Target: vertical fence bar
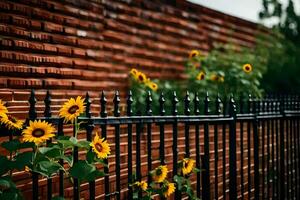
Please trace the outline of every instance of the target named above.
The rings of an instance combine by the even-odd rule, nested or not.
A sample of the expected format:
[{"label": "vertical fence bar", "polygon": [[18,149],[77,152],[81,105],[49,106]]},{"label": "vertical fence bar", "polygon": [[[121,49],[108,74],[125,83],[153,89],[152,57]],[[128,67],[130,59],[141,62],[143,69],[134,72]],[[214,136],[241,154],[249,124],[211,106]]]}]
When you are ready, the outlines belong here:
[{"label": "vertical fence bar", "polygon": [[[248,149],[247,153],[248,161],[247,166],[248,172],[247,176],[248,180],[248,199],[251,199],[251,191],[252,187],[251,180],[252,180],[251,175],[251,122],[249,121],[247,121],[247,149]],[[252,107],[253,109],[253,103],[251,94],[249,94],[248,97],[248,110],[247,108],[248,113],[252,113],[253,112]]]},{"label": "vertical fence bar", "polygon": [[[244,155],[243,157],[244,151],[244,144],[243,146],[244,140],[244,125],[243,121],[240,121],[240,154],[240,181],[241,195],[241,199],[244,199],[244,169],[243,171],[244,165]],[[239,105],[239,109],[240,113],[244,114],[244,102],[243,95],[241,95],[240,98]]]},{"label": "vertical fence bar", "polygon": [[[209,150],[209,126],[208,122],[205,122],[204,125],[204,147],[203,166],[202,181],[203,199],[205,200],[209,200],[210,198],[210,175]],[[204,102],[204,113],[205,115],[209,115],[210,112],[209,107],[209,103],[210,101],[208,93],[206,93],[206,96]]]},{"label": "vertical fence bar", "polygon": [[[265,199],[265,168],[265,134],[265,121],[266,123],[265,119],[262,119],[260,120],[262,129],[261,134],[261,161],[262,173],[261,177],[262,181],[262,187],[261,185],[262,194],[261,192],[262,198],[263,199]],[[262,100],[261,99],[260,104],[262,109],[262,113],[264,113],[265,109],[264,108],[264,101]]]},{"label": "vertical fence bar", "polygon": [[[51,118],[51,106],[50,108],[51,102],[51,96],[49,90],[47,90],[46,96],[44,100],[45,108],[44,113],[44,117],[47,119]],[[52,178],[47,178],[47,199],[50,200],[52,199]],[[51,143],[51,139],[46,141],[47,145],[49,145]]]},{"label": "vertical fence bar", "polygon": [[[80,198],[80,183],[78,179],[76,178],[74,178],[73,181],[73,199],[75,200],[79,200]],[[76,145],[73,149],[73,162],[74,164],[78,162],[79,158],[78,157],[78,148]],[[76,127],[74,122],[73,127],[73,137],[76,137]]]},{"label": "vertical fence bar", "polygon": [[[222,159],[223,163],[222,167],[223,171],[222,169],[223,186],[223,199],[226,199],[226,123],[223,123],[222,128]],[[227,101],[225,96],[223,100],[223,112],[224,118],[226,115],[226,109],[225,105],[227,104],[226,101]]]},{"label": "vertical fence bar", "polygon": [[[93,122],[91,120],[92,115],[91,112],[91,102],[88,91],[86,94],[85,101],[86,107],[86,111],[85,113],[87,118],[89,118],[89,119],[86,126],[86,137],[87,141],[92,141],[92,132],[94,128]],[[95,186],[95,181],[90,181],[89,184],[89,198],[90,200],[94,200],[95,198],[95,190],[96,184]],[[91,152],[91,149],[90,150]]]},{"label": "vertical fence bar", "polygon": [[[148,153],[147,158],[148,171],[149,173],[152,169],[152,138],[151,123],[147,123],[147,155]],[[152,102],[151,92],[149,90],[148,93],[146,100],[146,114],[147,116],[151,116],[152,114],[151,104]],[[148,174],[148,183],[152,182],[151,181],[151,176],[152,175]]]},{"label": "vertical fence bar", "polygon": [[[104,162],[106,166],[104,168],[104,173],[108,175],[104,177],[104,184],[105,196],[105,200],[109,200],[110,198],[110,191],[109,186],[110,182],[108,162],[108,159],[104,159]],[[100,103],[101,107],[100,116],[102,118],[106,118],[107,116],[106,106],[107,100],[105,96],[104,91],[102,91],[100,99]],[[102,124],[101,127],[101,134],[102,138],[107,139],[107,126],[106,124]]]},{"label": "vertical fence bar", "polygon": [[[214,189],[215,195],[215,199],[218,199],[218,167],[219,159],[218,152],[219,148],[218,141],[218,124],[215,124],[214,127],[214,155],[215,179],[215,184]],[[218,93],[215,102],[215,113],[216,115],[220,115],[221,113],[221,101],[220,96]]]},{"label": "vertical fence bar", "polygon": [[233,96],[232,97],[231,95],[229,104],[230,112],[230,116],[234,119],[230,122],[229,133],[229,161],[230,159],[229,168],[229,177],[230,175],[229,184],[229,198],[232,199],[237,199],[237,167],[236,148],[236,108]]},{"label": "vertical fence bar", "polygon": [[[266,176],[267,182],[266,181],[267,186],[266,188],[267,190],[267,199],[270,199],[270,169],[271,152],[270,151],[270,121],[268,118],[266,122],[267,124],[267,143],[266,147],[267,149],[267,164],[266,168],[267,174],[267,178]],[[266,104],[266,112],[269,112],[269,102],[268,98],[269,98],[267,95]]]},{"label": "vertical fence bar", "polygon": [[[172,101],[172,115],[174,116],[173,131],[173,144],[172,148],[173,154],[173,176],[177,174],[177,170],[178,154],[178,137],[177,116],[178,112],[177,107],[178,102],[179,102],[177,98],[176,92],[174,90]],[[176,200],[180,200],[181,199],[181,195],[179,190],[176,187],[175,194],[175,198]]]},{"label": "vertical fence bar", "polygon": [[[130,123],[129,122],[127,126],[128,138],[128,167],[127,165],[128,171],[128,199],[131,200],[132,200],[133,196],[132,196],[133,194],[132,187],[129,185],[134,182],[133,181],[132,176],[133,176],[132,169],[132,124]],[[127,96],[127,116],[131,117],[133,113],[132,108],[133,99],[132,97],[132,93],[130,90]]]},{"label": "vertical fence bar", "polygon": [[[29,101],[28,101],[30,106],[29,111],[29,120],[33,121],[34,120],[37,118],[36,105],[37,99],[36,101],[35,92],[34,90],[31,90],[31,95],[30,93]],[[32,190],[33,194],[32,196],[33,200],[38,200],[39,193],[38,189],[39,185],[38,180],[38,174],[36,172],[32,172]]]},{"label": "vertical fence bar", "polygon": [[[286,150],[285,155],[286,153],[286,195],[287,199],[290,199],[290,185],[291,187],[290,180],[291,176],[290,171],[290,147],[289,143],[290,129],[290,121],[287,116],[285,119],[286,128],[285,131]],[[287,101],[287,110],[289,106],[288,102]]]},{"label": "vertical fence bar", "polygon": [[284,109],[285,107],[283,98],[281,96],[280,107],[280,112],[282,116],[281,115],[280,122],[280,159],[280,185],[279,189],[280,193],[280,199],[285,199],[285,150],[284,133],[284,124],[285,116]]},{"label": "vertical fence bar", "polygon": [[[161,165],[165,165],[165,137],[164,124],[162,123],[159,124],[160,134],[160,144],[159,149],[160,161]],[[165,101],[164,94],[162,93],[160,94],[159,103],[160,115],[163,116],[165,115],[165,109],[164,105]]]},{"label": "vertical fence bar", "polygon": [[[296,121],[296,141],[297,139],[296,144],[297,148],[296,152],[297,156],[296,155],[297,161],[297,166],[298,164],[297,169],[298,173],[297,174],[297,195],[296,199],[300,199],[300,157],[299,159],[300,155],[300,133],[299,120],[299,116],[297,116]],[[297,110],[299,113],[299,108],[300,104],[299,100],[299,96],[297,96]]]},{"label": "vertical fence bar", "polygon": [[[120,126],[121,125],[117,124],[115,126],[115,154],[116,172],[116,199],[119,200],[120,200],[120,191],[121,193],[120,178]],[[119,105],[120,101],[119,93],[120,92],[116,91],[115,96],[113,101],[114,105],[114,115],[115,117],[119,117],[120,115]]]},{"label": "vertical fence bar", "polygon": [[[271,169],[273,170],[272,177],[271,182],[272,180],[272,198],[276,199],[277,198],[276,189],[276,173],[277,169],[275,163],[275,136],[274,123],[275,119],[271,119],[271,144],[272,160],[272,164]],[[273,94],[270,98],[270,112],[273,114],[275,114],[275,110]]]},{"label": "vertical fence bar", "polygon": [[[200,161],[200,144],[199,146],[200,140],[199,126],[198,122],[195,126],[195,138],[196,156],[196,168],[200,169],[201,164]],[[200,101],[198,95],[198,93],[195,94],[194,103],[194,113],[195,115],[199,115],[200,114],[199,105]],[[197,197],[200,198],[201,186],[200,172],[197,172],[197,179],[196,177],[197,183]]]},{"label": "vertical fence bar", "polygon": [[[187,123],[185,123],[185,129],[184,127],[185,131],[185,157],[188,158],[190,157],[190,145],[189,128],[189,124]],[[187,90],[186,95],[184,101],[184,114],[187,116],[191,115],[190,114],[190,100],[189,93]]]},{"label": "vertical fence bar", "polygon": [[257,117],[259,110],[259,105],[257,100],[255,100],[253,108],[253,112],[255,113],[255,117],[253,121],[253,142],[254,152],[253,150],[254,158],[254,186],[255,190],[254,192],[255,196],[255,200],[259,200],[260,194],[260,186],[259,163],[259,142],[258,129],[258,125],[259,121],[258,121]]}]

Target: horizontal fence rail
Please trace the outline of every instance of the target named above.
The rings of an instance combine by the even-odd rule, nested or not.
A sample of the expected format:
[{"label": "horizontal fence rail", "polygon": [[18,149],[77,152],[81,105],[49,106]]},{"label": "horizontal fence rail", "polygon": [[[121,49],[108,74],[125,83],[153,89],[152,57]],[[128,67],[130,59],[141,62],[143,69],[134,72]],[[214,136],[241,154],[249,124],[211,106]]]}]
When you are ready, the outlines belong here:
[{"label": "horizontal fence rail", "polygon": [[[108,101],[103,91],[100,95],[100,111],[99,116],[92,116],[92,102],[87,92],[85,97],[86,109],[84,117],[79,117],[78,122],[84,122],[85,139],[91,142],[95,128],[99,128],[102,137],[106,138],[111,134],[113,155],[104,161],[114,168],[104,167],[104,173],[109,174],[100,180],[88,182],[89,199],[132,199],[133,191],[129,184],[133,182],[133,174],[139,180],[151,181],[151,177],[147,173],[159,165],[169,165],[172,172],[177,172],[177,162],[184,157],[190,157],[196,159],[196,167],[202,169],[193,178],[192,182],[198,198],[205,199],[299,199],[300,188],[299,153],[300,139],[299,135],[300,97],[295,95],[269,95],[262,99],[241,96],[236,102],[233,96],[222,100],[219,95],[212,100],[207,93],[202,99],[196,93],[191,100],[188,91],[182,101],[183,113],[178,112],[179,101],[175,91],[169,100],[161,93],[158,103],[153,101],[150,91],[145,100],[144,110],[133,112],[134,98],[132,92],[128,93],[125,112],[120,111],[121,97],[117,91],[112,101],[113,115],[109,116],[107,110]],[[27,120],[42,119],[57,125],[57,135],[62,136],[67,133],[63,124],[63,120],[51,114],[51,96],[49,90],[44,100],[45,109],[43,117],[38,116],[36,109],[37,101],[33,89],[29,101],[30,106]],[[65,197],[65,173],[61,170],[58,174],[55,183],[52,177],[47,180],[47,200],[52,198],[54,185],[58,187],[58,196]],[[32,173],[32,198],[36,200],[40,198],[39,183],[39,175]],[[73,191],[73,199],[81,199],[80,182],[74,178]],[[74,162],[77,162],[80,152],[74,147]],[[183,199],[184,197],[176,190],[173,199]],[[152,110],[155,102],[159,108],[157,113]],[[166,108],[166,101],[170,102],[170,106]],[[153,137],[159,142],[155,145]],[[125,159],[121,155],[125,153]],[[166,110],[170,110],[170,115]],[[97,187],[101,192],[97,192]]]}]

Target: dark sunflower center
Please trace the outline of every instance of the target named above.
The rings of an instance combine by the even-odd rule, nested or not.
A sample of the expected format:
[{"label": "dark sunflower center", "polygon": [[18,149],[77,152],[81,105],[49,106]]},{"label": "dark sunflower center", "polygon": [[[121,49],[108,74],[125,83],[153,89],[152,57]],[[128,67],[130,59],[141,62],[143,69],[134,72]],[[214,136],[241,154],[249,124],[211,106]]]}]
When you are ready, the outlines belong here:
[{"label": "dark sunflower center", "polygon": [[204,78],[204,74],[201,74],[200,79],[203,80]]},{"label": "dark sunflower center", "polygon": [[73,106],[69,108],[68,112],[71,114],[77,113],[75,112],[80,108],[76,105],[73,105]]},{"label": "dark sunflower center", "polygon": [[161,169],[157,169],[156,172],[157,177],[158,176],[162,174],[162,170]]},{"label": "dark sunflower center", "polygon": [[247,66],[245,67],[246,71],[249,71],[251,69],[249,68],[251,67]]},{"label": "dark sunflower center", "polygon": [[197,54],[196,53],[192,53],[191,57],[195,57]]},{"label": "dark sunflower center", "polygon": [[142,75],[139,75],[138,77],[140,81],[143,81],[144,79]]},{"label": "dark sunflower center", "polygon": [[33,130],[32,135],[35,137],[43,137],[41,136],[45,135],[45,131],[42,129],[38,129],[40,128]]},{"label": "dark sunflower center", "polygon": [[97,151],[102,152],[103,148],[101,144],[97,143],[96,142],[95,147],[97,150]]}]

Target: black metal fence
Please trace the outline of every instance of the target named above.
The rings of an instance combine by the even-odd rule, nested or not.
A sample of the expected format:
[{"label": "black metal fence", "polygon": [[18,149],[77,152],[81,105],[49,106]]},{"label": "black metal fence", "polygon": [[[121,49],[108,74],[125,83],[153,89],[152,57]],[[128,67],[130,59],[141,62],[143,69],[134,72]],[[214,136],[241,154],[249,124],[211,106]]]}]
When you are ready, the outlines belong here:
[{"label": "black metal fence", "polygon": [[[162,93],[159,100],[159,113],[152,113],[152,101],[150,92],[146,100],[144,114],[135,115],[132,110],[133,98],[130,91],[126,103],[126,116],[121,116],[119,92],[116,92],[113,101],[113,116],[108,116],[106,109],[107,99],[102,91],[99,104],[101,108],[99,117],[93,117],[91,113],[91,103],[88,93],[85,98],[86,104],[86,116],[78,120],[87,122],[86,128],[86,139],[91,141],[94,127],[99,125],[102,137],[107,137],[109,126],[114,136],[114,161],[115,169],[111,175],[108,167],[103,168],[108,175],[104,179],[104,195],[96,195],[96,181],[89,182],[89,198],[120,199],[132,199],[132,191],[128,184],[121,184],[120,136],[121,128],[126,127],[127,167],[127,183],[131,183],[133,173],[138,179],[147,178],[150,182],[150,177],[144,176],[141,165],[143,155],[147,159],[147,171],[151,170],[155,161],[161,164],[171,164],[173,173],[177,171],[177,162],[179,158],[178,138],[179,127],[183,127],[184,144],[184,157],[194,156],[196,160],[196,167],[203,169],[196,174],[194,185],[198,197],[204,199],[216,199],[223,196],[223,199],[300,199],[299,149],[300,138],[299,134],[300,100],[299,96],[293,95],[270,95],[263,99],[252,99],[250,95],[246,97],[240,97],[236,104],[233,97],[223,101],[218,97],[212,102],[207,94],[201,101],[197,94],[191,101],[188,92],[183,101],[184,105],[184,114],[179,114],[177,109],[178,99],[175,92],[170,100],[172,104],[171,108],[165,108],[165,99]],[[45,101],[44,119],[58,126],[58,135],[64,135],[63,120],[51,116],[51,99],[48,91]],[[159,161],[153,158],[152,136],[153,128],[157,128],[159,136]],[[36,100],[33,90],[30,99],[29,120],[37,119]],[[33,173],[32,180],[33,200],[39,199],[38,176]],[[172,160],[166,161],[166,149],[165,145],[166,139],[171,139],[172,145]],[[58,175],[59,195],[64,197],[64,174],[62,170]],[[73,189],[74,199],[80,199],[79,183],[75,179]],[[141,151],[141,137],[146,129],[146,156]],[[51,178],[47,181],[47,197],[51,200],[53,183]],[[172,138],[165,138],[167,129],[171,131]],[[74,161],[78,160],[78,150],[74,149]],[[173,115],[166,115],[166,109],[170,109]],[[200,105],[204,105],[204,113],[200,113]],[[173,199],[181,199],[177,192]],[[191,156],[191,145],[195,148]],[[135,149],[135,158],[133,153]]]}]

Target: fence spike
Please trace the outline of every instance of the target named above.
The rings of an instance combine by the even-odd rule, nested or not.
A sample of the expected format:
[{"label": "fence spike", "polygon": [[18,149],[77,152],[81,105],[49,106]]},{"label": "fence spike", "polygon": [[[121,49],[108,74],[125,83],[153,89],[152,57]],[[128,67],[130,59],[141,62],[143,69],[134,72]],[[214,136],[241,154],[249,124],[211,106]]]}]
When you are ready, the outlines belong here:
[{"label": "fence spike", "polygon": [[120,102],[119,91],[116,91],[115,94],[114,101],[113,99],[114,107],[114,116],[119,117],[120,115],[119,104]]},{"label": "fence spike", "polygon": [[190,115],[190,101],[191,101],[189,96],[189,92],[187,91],[186,90],[186,95],[184,101],[185,105],[184,110],[185,115]]},{"label": "fence spike", "polygon": [[252,96],[250,93],[248,96],[248,112],[251,113],[253,112],[253,101]]},{"label": "fence spike", "polygon": [[128,116],[132,116],[133,113],[132,106],[133,101],[132,92],[130,89],[127,96],[127,114]]},{"label": "fence spike", "polygon": [[86,117],[91,118],[91,102],[90,97],[88,91],[86,94],[85,101],[86,111],[85,109]]},{"label": "fence spike", "polygon": [[159,100],[160,112],[161,115],[165,115],[165,111],[166,113],[164,105],[165,101],[164,94],[165,93],[161,92]]},{"label": "fence spike", "polygon": [[152,115],[152,111],[151,107],[152,101],[152,95],[150,91],[148,91],[146,99],[146,114],[148,115]]},{"label": "fence spike", "polygon": [[173,115],[177,115],[178,114],[177,105],[179,101],[178,100],[177,96],[176,91],[173,92],[172,105],[172,113]]},{"label": "fence spike", "polygon": [[200,104],[199,106],[200,101],[197,91],[194,98],[194,113],[195,115],[199,115],[200,113]]},{"label": "fence spike", "polygon": [[229,104],[230,110],[230,114],[229,112],[230,116],[235,116],[236,112],[236,106],[233,95],[231,93],[230,98]]},{"label": "fence spike", "polygon": [[216,99],[216,114],[219,115],[221,114],[222,108],[222,102],[220,96],[220,95],[218,92]]},{"label": "fence spike", "polygon": [[101,107],[100,116],[103,117],[107,117],[107,113],[106,108],[107,99],[106,99],[104,91],[102,91],[100,101]]},{"label": "fence spike", "polygon": [[209,105],[210,101],[208,92],[206,92],[206,94],[204,102],[204,111],[205,115],[208,115],[210,112]]},{"label": "fence spike", "polygon": [[45,117],[51,117],[51,106],[50,108],[51,102],[51,96],[49,91],[48,89],[44,100],[45,107],[44,114]]},{"label": "fence spike", "polygon": [[35,92],[33,88],[31,91],[31,93],[29,99],[30,108],[29,111],[29,119],[32,120],[36,118],[37,118],[37,114],[36,110],[35,105],[37,101],[35,96]]}]

